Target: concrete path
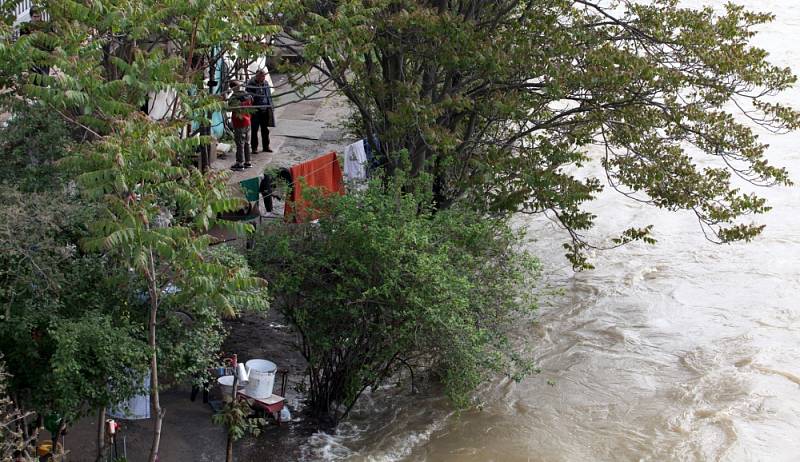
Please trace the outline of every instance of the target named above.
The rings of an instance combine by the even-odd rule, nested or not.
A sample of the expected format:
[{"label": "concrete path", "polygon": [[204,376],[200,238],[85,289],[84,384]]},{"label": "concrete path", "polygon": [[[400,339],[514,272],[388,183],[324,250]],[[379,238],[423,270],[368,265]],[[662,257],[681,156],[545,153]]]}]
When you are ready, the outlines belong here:
[{"label": "concrete path", "polygon": [[[229,170],[235,162],[235,146],[231,143],[226,159],[217,159],[212,165],[213,169],[230,171],[229,183],[233,185],[245,179],[260,175],[266,169],[288,167],[331,151],[343,152],[344,146],[350,143],[343,128],[350,116],[350,110],[342,96],[330,95],[323,99],[319,98],[303,101],[292,101],[291,95],[276,100],[276,127],[270,129],[270,146],[274,153],[259,152],[252,155],[253,168],[236,172]],[[274,83],[278,87],[285,84],[286,76],[275,76]],[[263,142],[258,144],[263,148]]]}]

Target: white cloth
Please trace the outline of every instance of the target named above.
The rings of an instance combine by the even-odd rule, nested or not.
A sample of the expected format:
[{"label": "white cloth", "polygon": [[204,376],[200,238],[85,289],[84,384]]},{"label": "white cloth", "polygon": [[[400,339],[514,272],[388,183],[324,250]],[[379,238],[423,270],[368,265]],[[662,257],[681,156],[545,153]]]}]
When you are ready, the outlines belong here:
[{"label": "white cloth", "polygon": [[367,158],[363,140],[357,142],[349,145],[344,149],[344,170],[343,175],[346,183],[358,189],[365,189],[367,180]]},{"label": "white cloth", "polygon": [[137,395],[112,407],[108,415],[117,419],[134,420],[149,419],[151,415],[150,394],[151,389],[150,374],[146,373],[142,381],[144,390],[143,394]]}]

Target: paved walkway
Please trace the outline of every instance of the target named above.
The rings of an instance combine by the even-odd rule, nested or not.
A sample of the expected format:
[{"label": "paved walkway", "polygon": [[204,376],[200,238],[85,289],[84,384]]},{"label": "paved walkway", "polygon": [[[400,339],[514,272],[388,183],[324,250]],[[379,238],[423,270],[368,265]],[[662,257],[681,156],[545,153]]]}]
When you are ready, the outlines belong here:
[{"label": "paved walkway", "polygon": [[[333,95],[324,98],[302,101],[291,101],[290,94],[276,100],[276,126],[270,130],[270,137],[272,153],[260,152],[252,155],[253,168],[241,171],[232,172],[228,182],[233,185],[245,179],[260,175],[266,169],[288,167],[331,151],[342,152],[345,145],[350,144],[345,139],[345,132],[342,125],[348,120],[350,111],[342,97]],[[216,159],[212,164],[212,168],[218,170],[228,170],[235,162],[235,146],[231,144],[226,159]],[[278,92],[285,91],[281,87],[286,85],[286,76],[275,76],[274,83]],[[258,144],[263,148],[263,142]]]}]

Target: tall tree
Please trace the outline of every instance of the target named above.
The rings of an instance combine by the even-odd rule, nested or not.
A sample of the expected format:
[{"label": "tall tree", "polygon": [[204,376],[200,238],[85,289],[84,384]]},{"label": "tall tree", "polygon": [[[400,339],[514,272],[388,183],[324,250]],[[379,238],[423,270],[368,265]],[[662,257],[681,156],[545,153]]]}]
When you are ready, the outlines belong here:
[{"label": "tall tree", "polygon": [[[0,246],[5,249],[0,258],[0,307],[0,352],[11,375],[7,381],[17,406],[34,415],[31,420],[54,414],[64,427],[97,409],[115,404],[128,398],[139,390],[142,383],[134,378],[145,371],[148,351],[144,330],[135,309],[129,304],[130,286],[126,271],[109,267],[110,260],[101,255],[83,253],[76,245],[78,237],[85,232],[84,221],[92,215],[85,206],[61,191],[52,190],[47,193],[21,193],[8,185],[1,185],[0,191]],[[57,194],[60,200],[56,203],[52,197]]]},{"label": "tall tree", "polygon": [[297,329],[299,350],[308,362],[308,408],[323,421],[334,425],[347,416],[365,389],[378,387],[402,371],[410,371],[412,381],[429,373],[441,380],[445,392],[457,406],[466,407],[476,386],[494,374],[506,374],[519,380],[532,366],[526,350],[513,343],[506,334],[511,326],[528,322],[535,306],[532,296],[539,263],[521,249],[519,238],[502,219],[483,219],[478,212],[457,206],[433,214],[429,195],[418,182],[405,182],[401,175],[392,179],[374,178],[367,191],[323,198],[310,194],[311,203],[327,211],[316,226],[272,226],[257,236],[254,248],[247,255],[252,267],[267,278],[281,298],[278,308]]},{"label": "tall tree", "polygon": [[[199,172],[191,162],[197,148],[210,142],[207,137],[190,136],[187,126],[208,125],[211,112],[223,109],[225,103],[214,94],[222,83],[214,80],[225,56],[241,64],[268,53],[267,36],[276,29],[267,23],[263,4],[226,0],[204,0],[185,2],[158,0],[94,1],[48,0],[40,3],[49,20],[28,28],[18,39],[12,27],[13,18],[5,15],[0,30],[0,105],[9,106],[11,101],[34,100],[75,127],[85,142],[74,149],[74,158],[65,164],[76,168],[83,195],[100,206],[83,246],[105,254],[117,268],[129,269],[146,294],[146,318],[154,417],[153,440],[149,461],[157,459],[163,413],[159,397],[159,364],[169,354],[196,359],[184,373],[195,371],[206,365],[198,358],[220,343],[220,315],[231,315],[244,308],[265,308],[263,281],[248,274],[244,262],[233,263],[209,249],[208,229],[217,223],[217,213],[241,207],[241,200],[229,199],[224,174]],[[165,322],[178,308],[206,329],[205,335],[194,336],[200,348],[168,348],[159,340],[158,331],[171,324]],[[164,119],[154,123],[139,112],[148,99],[164,98],[168,106]],[[20,2],[7,0],[1,7],[7,12]],[[245,226],[231,226],[239,234],[252,230]]]},{"label": "tall tree", "polygon": [[[179,139],[172,129],[159,128],[146,121],[131,121],[119,127],[116,134],[90,146],[90,151],[77,159],[88,171],[79,177],[79,182],[88,194],[103,200],[105,206],[91,226],[93,237],[84,242],[87,248],[107,252],[121,265],[135,271],[146,288],[148,344],[151,350],[150,365],[154,427],[150,461],[154,461],[158,453],[164,412],[159,399],[159,352],[163,351],[157,339],[157,329],[164,315],[164,307],[180,308],[192,318],[204,320],[203,324],[219,330],[219,315],[233,316],[242,308],[267,308],[266,295],[260,290],[263,280],[250,276],[244,261],[230,266],[208,250],[213,238],[207,234],[210,226],[217,221],[217,214],[237,208],[240,201],[227,198],[227,187],[219,174],[203,174],[198,169],[176,166],[176,160],[198,146],[196,139]],[[201,355],[200,361],[183,373],[197,373],[212,358],[213,347],[219,347],[220,341],[195,351]],[[240,233],[247,232],[242,227],[230,225]],[[213,329],[205,334],[205,339],[210,340]],[[204,353],[206,363],[201,362]]]},{"label": "tall tree", "polygon": [[[771,21],[770,14],[752,13],[730,3],[723,10],[680,8],[678,0],[653,0],[648,2],[591,0],[366,0],[358,1],[278,1],[276,8],[286,10],[285,32],[296,40],[283,43],[306,58],[306,64],[326,74],[355,106],[361,135],[378,137],[389,168],[398,167],[391,154],[405,148],[410,153],[413,173],[433,173],[435,200],[440,208],[458,201],[468,202],[489,213],[552,213],[569,232],[568,255],[576,266],[588,266],[582,251],[591,245],[582,233],[591,227],[596,217],[581,207],[607,184],[631,198],[670,210],[687,210],[695,214],[708,238],[718,242],[749,240],[761,231],[762,225],[741,222],[743,217],[769,210],[763,199],[736,189],[734,176],[757,185],[791,184],[786,171],[766,162],[766,145],[759,141],[749,122],[776,131],[797,129],[800,118],[796,111],[766,98],[790,87],[796,80],[789,70],[769,65],[766,52],[750,45],[755,27]],[[636,239],[651,240],[649,227],[622,229],[616,244]],[[574,167],[599,162],[606,178],[576,176]],[[597,144],[605,149],[601,156],[587,156],[587,148]],[[697,158],[711,158],[711,167],[698,167]]]}]

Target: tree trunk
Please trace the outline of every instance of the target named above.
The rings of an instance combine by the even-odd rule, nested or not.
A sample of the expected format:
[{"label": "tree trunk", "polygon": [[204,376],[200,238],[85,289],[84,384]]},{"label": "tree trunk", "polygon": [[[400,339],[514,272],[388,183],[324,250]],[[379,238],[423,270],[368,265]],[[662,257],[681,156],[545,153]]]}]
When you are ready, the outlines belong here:
[{"label": "tree trunk", "polygon": [[149,459],[149,462],[157,462],[163,417],[163,411],[160,405],[158,385],[158,375],[157,354],[155,350],[155,324],[152,320],[155,316],[155,310],[151,308],[152,313],[151,316],[149,342],[150,346],[153,350],[151,360],[151,400],[154,417],[153,437]]},{"label": "tree trunk", "polygon": [[64,436],[66,432],[67,428],[67,422],[65,418],[62,418],[60,423],[56,434],[53,438],[53,454],[59,457],[55,460],[65,460],[66,453],[65,451]]},{"label": "tree trunk", "polygon": [[160,405],[156,340],[156,330],[157,312],[159,304],[158,291],[158,287],[154,278],[154,263],[151,255],[151,270],[149,279],[150,299],[150,307],[148,344],[152,350],[150,367],[151,371],[151,396],[152,410],[154,415],[153,438],[148,462],[156,462],[158,459],[158,452],[159,448],[162,424],[164,413]]},{"label": "tree trunk", "polygon": [[[233,462],[233,438],[230,429],[228,429],[227,441],[226,446],[226,462]],[[232,390],[232,399],[231,403],[235,404],[237,399],[238,375],[238,370],[234,369],[233,383]]]},{"label": "tree trunk", "polygon": [[105,458],[105,451],[106,447],[105,440],[105,422],[106,408],[104,407],[98,411],[97,430],[97,455],[96,462],[102,462]]}]

